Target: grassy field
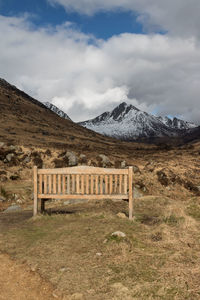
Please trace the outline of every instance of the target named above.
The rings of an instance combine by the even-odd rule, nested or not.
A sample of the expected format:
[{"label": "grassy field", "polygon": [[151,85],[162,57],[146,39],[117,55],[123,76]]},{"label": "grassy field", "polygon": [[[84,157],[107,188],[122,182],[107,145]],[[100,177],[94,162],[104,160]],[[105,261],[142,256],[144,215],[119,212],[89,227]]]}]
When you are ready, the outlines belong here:
[{"label": "grassy field", "polygon": [[[76,294],[79,299],[179,299],[200,299],[200,271],[199,267],[200,261],[199,253],[200,245],[200,198],[194,197],[185,201],[175,201],[165,197],[146,196],[135,201],[134,209],[135,215],[134,221],[119,217],[118,212],[128,215],[128,204],[122,201],[117,202],[107,201],[85,203],[67,206],[58,206],[49,210],[49,214],[32,218],[29,210],[18,213],[0,214],[0,251],[5,252],[21,263],[27,264],[44,278],[51,282],[53,286],[71,299],[76,299],[71,296]],[[110,235],[116,231],[121,231],[127,234],[125,238],[117,237]]]}]

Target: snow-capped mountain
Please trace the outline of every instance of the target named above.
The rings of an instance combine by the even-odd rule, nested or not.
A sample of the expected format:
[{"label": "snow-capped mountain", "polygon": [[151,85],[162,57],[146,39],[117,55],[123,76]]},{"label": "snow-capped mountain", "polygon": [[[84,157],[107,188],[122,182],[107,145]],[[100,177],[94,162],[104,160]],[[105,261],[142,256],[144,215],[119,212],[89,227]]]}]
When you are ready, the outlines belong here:
[{"label": "snow-capped mountain", "polygon": [[79,126],[80,125],[87,128],[104,135],[114,137],[119,139],[128,140],[133,140],[139,138],[164,137],[171,137],[179,135],[182,131],[187,129],[196,127],[196,125],[192,123],[186,122],[177,118],[171,119],[167,117],[157,117],[142,111],[133,106],[123,102],[110,112],[106,112],[95,118],[84,122],[79,122]]},{"label": "snow-capped mountain", "polygon": [[71,120],[69,116],[64,112],[61,110],[56,106],[49,102],[45,102],[44,105],[52,111],[58,115],[62,118],[66,119]]}]

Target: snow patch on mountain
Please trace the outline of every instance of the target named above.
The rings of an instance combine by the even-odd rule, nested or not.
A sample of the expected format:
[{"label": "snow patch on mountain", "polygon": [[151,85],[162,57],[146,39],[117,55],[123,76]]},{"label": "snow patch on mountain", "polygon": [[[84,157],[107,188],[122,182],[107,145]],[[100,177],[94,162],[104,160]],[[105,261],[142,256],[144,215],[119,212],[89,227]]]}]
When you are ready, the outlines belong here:
[{"label": "snow patch on mountain", "polygon": [[52,111],[58,115],[62,118],[69,120],[71,120],[69,116],[64,112],[54,105],[52,103],[48,102],[44,102],[44,105]]},{"label": "snow patch on mountain", "polygon": [[142,111],[133,106],[123,102],[112,111],[110,112],[106,112],[95,118],[84,122],[79,122],[79,125],[85,127],[101,134],[121,139],[128,140],[133,140],[139,138],[162,137],[168,137],[177,136],[180,131],[196,127],[195,124],[183,121],[176,118],[172,120],[167,117],[157,117]]}]

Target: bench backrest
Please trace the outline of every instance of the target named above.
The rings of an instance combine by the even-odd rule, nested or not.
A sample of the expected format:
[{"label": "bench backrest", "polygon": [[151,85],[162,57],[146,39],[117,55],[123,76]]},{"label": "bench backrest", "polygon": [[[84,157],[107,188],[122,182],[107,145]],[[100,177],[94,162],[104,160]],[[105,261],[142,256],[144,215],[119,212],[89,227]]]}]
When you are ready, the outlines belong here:
[{"label": "bench backrest", "polygon": [[79,167],[74,167],[55,169],[39,169],[34,166],[34,215],[37,215],[38,199],[69,199],[82,198],[91,199],[129,199],[129,217],[132,218],[132,180],[133,172],[132,167],[125,169],[112,169],[83,166],[77,166]]}]

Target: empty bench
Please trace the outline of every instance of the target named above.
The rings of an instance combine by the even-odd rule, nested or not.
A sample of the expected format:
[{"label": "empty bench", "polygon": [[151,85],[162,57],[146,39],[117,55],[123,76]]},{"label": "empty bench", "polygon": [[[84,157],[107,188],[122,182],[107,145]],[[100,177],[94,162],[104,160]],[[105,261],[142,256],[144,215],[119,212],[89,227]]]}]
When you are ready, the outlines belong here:
[{"label": "empty bench", "polygon": [[129,219],[132,219],[133,215],[133,192],[132,188],[133,172],[132,166],[127,169],[112,169],[83,166],[54,169],[39,169],[34,165],[34,201],[33,216],[37,215],[38,211],[38,200],[41,199],[41,209],[44,209],[45,200],[52,199],[123,199],[129,201]]}]

